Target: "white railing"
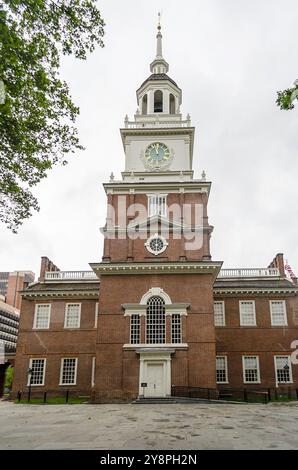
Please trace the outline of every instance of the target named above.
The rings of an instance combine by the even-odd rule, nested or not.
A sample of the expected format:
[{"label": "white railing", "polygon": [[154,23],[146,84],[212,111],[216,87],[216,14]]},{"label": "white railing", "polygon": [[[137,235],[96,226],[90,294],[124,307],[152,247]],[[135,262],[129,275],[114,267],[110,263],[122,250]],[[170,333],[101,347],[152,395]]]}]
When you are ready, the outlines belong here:
[{"label": "white railing", "polygon": [[54,271],[50,272],[46,272],[45,275],[45,280],[96,280],[97,278],[96,274],[92,271]]},{"label": "white railing", "polygon": [[277,268],[242,268],[240,269],[222,269],[219,273],[218,277],[221,278],[240,278],[247,277],[245,278],[266,277],[278,277],[280,276],[279,269]]},{"label": "white railing", "polygon": [[160,128],[164,127],[167,128],[171,128],[190,127],[191,125],[191,121],[189,120],[183,120],[179,121],[151,121],[141,122],[129,121],[125,121],[125,128],[149,128],[156,127]]}]

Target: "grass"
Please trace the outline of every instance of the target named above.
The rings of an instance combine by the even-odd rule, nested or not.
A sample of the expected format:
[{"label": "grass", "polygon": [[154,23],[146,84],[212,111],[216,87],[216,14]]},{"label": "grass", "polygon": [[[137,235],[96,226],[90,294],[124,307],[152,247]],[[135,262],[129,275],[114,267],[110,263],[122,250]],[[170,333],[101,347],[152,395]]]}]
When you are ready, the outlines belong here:
[{"label": "grass", "polygon": [[65,404],[63,405],[74,404],[80,404],[88,402],[88,401],[90,397],[86,396],[82,396],[78,397],[69,397],[68,403],[66,403],[65,397],[48,397],[45,404],[43,398],[31,398],[29,403],[27,398],[19,400],[21,401],[19,402],[17,398],[16,400],[15,398],[14,403],[18,404],[34,404],[45,405],[43,404],[50,405],[58,405]]}]

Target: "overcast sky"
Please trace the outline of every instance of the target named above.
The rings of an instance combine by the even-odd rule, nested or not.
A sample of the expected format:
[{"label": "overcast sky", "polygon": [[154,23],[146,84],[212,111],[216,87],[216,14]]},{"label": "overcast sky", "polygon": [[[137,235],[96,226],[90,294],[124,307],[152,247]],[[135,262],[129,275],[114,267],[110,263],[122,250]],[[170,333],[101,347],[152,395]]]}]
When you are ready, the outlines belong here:
[{"label": "overcast sky", "polygon": [[87,148],[85,152],[78,152],[65,167],[56,167],[35,191],[42,209],[25,222],[16,235],[0,226],[0,271],[32,270],[38,275],[41,256],[48,256],[63,270],[89,270],[88,263],[101,260],[103,242],[99,229],[105,222],[106,200],[102,185],[113,171],[118,179],[124,167],[124,156],[119,131],[126,113],[132,118],[136,108],[135,91],[150,73],[149,66],[155,55],[157,12],[162,9],[163,54],[170,65],[169,74],[183,90],[182,112],[185,116],[189,112],[196,130],[194,157],[194,171],[198,178],[204,168],[212,185],[209,206],[209,221],[214,227],[211,246],[213,260],[224,260],[224,267],[266,267],[277,252],[283,252],[294,270],[298,273],[297,213],[298,187],[298,106],[292,111],[281,111],[275,106],[276,91],[288,87],[298,76],[298,0],[163,0],[146,2],[138,0],[106,0],[98,2],[106,24],[105,48],[96,50],[85,62],[67,58],[63,63],[62,75],[69,83],[74,101],[81,109],[78,125],[81,141]]}]

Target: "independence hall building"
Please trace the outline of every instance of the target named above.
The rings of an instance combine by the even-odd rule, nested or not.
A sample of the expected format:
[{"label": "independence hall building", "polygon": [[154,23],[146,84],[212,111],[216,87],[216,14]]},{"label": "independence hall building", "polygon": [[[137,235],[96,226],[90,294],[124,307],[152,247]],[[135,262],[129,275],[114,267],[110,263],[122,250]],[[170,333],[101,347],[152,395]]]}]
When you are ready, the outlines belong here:
[{"label": "independence hall building", "polygon": [[137,90],[138,109],[132,122],[126,116],[121,135],[125,157],[125,168],[119,181],[112,175],[104,187],[107,198],[107,220],[102,232],[104,236],[103,259],[89,264],[92,270],[85,272],[60,271],[46,256],[42,258],[39,280],[22,291],[22,301],[14,380],[14,393],[27,390],[30,382],[35,391],[59,395],[70,389],[71,393],[88,394],[95,403],[139,398],[168,398],[176,387],[211,389],[215,392],[227,388],[266,389],[295,391],[298,387],[298,366],[293,359],[294,343],[298,338],[298,287],[296,279],[287,277],[282,254],[277,254],[267,267],[252,269],[222,269],[222,261],[213,260],[210,251],[210,239],[213,229],[208,220],[208,200],[211,184],[203,173],[200,179],[194,179],[193,165],[194,133],[189,114],[184,120],[180,112],[183,92],[168,74],[169,67],[162,54],[162,36],[158,25],[156,57],[150,65],[151,74]]}]

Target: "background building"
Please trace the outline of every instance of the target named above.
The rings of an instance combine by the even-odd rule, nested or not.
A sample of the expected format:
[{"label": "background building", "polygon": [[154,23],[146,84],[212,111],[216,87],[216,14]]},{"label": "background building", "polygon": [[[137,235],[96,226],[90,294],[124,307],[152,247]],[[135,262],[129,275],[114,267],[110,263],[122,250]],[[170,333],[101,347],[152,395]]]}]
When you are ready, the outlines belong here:
[{"label": "background building", "polygon": [[20,316],[21,298],[20,291],[26,288],[31,283],[34,281],[34,274],[30,271],[17,271],[13,272],[0,272],[0,396],[2,396],[4,388],[5,372],[8,366],[14,364]]}]

